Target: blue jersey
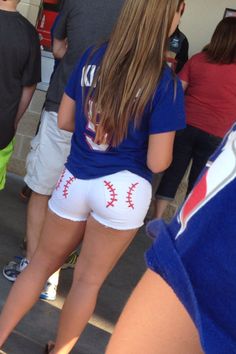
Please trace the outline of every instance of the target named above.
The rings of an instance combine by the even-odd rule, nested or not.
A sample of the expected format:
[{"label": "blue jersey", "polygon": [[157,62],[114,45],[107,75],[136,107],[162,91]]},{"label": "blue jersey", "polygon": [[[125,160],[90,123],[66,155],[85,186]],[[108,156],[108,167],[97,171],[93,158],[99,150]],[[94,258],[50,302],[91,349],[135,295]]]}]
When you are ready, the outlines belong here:
[{"label": "blue jersey", "polygon": [[146,165],[146,160],[148,145],[148,139],[150,134],[161,133],[181,129],[185,127],[185,121],[183,91],[179,80],[178,79],[175,86],[175,80],[171,71],[168,67],[165,68],[159,84],[156,90],[153,100],[146,108],[141,121],[140,127],[135,129],[133,122],[130,122],[127,137],[117,147],[113,147],[103,144],[99,145],[94,143],[95,131],[93,124],[88,119],[84,113],[83,88],[86,94],[93,81],[95,72],[103,57],[106,49],[105,44],[91,56],[91,49],[87,50],[72,74],[65,91],[68,96],[76,101],[76,110],[75,131],[73,135],[71,151],[66,164],[66,168],[77,178],[82,179],[92,179],[115,173],[120,171],[127,170],[140,176],[150,181],[152,176],[151,172]]},{"label": "blue jersey", "polygon": [[148,232],[155,240],[152,246],[147,252],[146,256],[148,266],[162,276],[173,289],[191,316],[198,330],[204,352],[208,354],[236,354],[236,124],[223,141],[220,147],[208,162],[193,190],[174,219],[169,225],[165,225],[160,219],[150,223],[147,228]]}]

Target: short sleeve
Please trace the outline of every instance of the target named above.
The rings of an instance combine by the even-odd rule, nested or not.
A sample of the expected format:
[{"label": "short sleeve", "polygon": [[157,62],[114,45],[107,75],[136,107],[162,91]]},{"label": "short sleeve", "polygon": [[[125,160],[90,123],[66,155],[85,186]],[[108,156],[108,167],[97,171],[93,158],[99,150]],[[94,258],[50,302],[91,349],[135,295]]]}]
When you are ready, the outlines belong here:
[{"label": "short sleeve", "polygon": [[191,63],[191,59],[187,61],[182,69],[178,74],[179,79],[188,83],[190,82],[190,73]]},{"label": "short sleeve", "polygon": [[76,94],[78,86],[79,86],[81,90],[81,80],[84,64],[85,66],[87,62],[89,57],[92,50],[92,47],[89,47],[84,53],[82,57],[77,63],[74,68],[65,88],[65,92],[68,96],[74,100],[76,100]]},{"label": "short sleeve", "polygon": [[66,38],[67,36],[67,26],[70,10],[70,1],[68,0],[66,0],[64,3],[62,8],[59,14],[57,19],[56,24],[53,30],[53,37],[59,40],[62,40]]},{"label": "short sleeve", "polygon": [[76,95],[78,84],[80,80],[81,74],[81,62],[79,61],[76,65],[70,77],[66,86],[65,91],[66,95],[68,95],[71,99],[76,100]]},{"label": "short sleeve", "polygon": [[22,86],[31,86],[41,81],[41,57],[40,46],[39,37],[36,31],[35,31],[31,37],[30,46],[30,52],[28,58],[28,60],[25,66],[24,71],[22,78]]},{"label": "short sleeve", "polygon": [[189,45],[187,38],[185,37],[181,45],[181,47],[179,51],[176,56],[176,60],[177,62],[175,70],[176,73],[179,73],[183,67],[186,62],[188,61],[188,57]]},{"label": "short sleeve", "polygon": [[184,94],[181,83],[178,78],[174,78],[168,67],[164,72],[153,100],[150,120],[149,127],[149,134],[155,134],[179,130],[185,128],[186,124],[185,121],[184,98]]}]

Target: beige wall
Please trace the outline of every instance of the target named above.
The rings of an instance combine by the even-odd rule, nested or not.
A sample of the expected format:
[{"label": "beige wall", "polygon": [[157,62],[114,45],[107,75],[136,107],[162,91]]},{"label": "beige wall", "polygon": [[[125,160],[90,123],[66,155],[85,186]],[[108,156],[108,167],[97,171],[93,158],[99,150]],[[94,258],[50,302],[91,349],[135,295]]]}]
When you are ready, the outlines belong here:
[{"label": "beige wall", "polygon": [[180,27],[186,35],[189,40],[190,46],[190,55],[194,54],[202,49],[204,45],[208,43],[217,24],[223,17],[224,12],[225,8],[232,8],[236,9],[236,0],[186,0],[186,10],[184,15],[182,19]]},{"label": "beige wall", "polygon": [[34,25],[36,24],[36,22],[39,10],[39,7],[41,3],[41,0],[21,0],[17,8],[20,13],[24,16]]}]

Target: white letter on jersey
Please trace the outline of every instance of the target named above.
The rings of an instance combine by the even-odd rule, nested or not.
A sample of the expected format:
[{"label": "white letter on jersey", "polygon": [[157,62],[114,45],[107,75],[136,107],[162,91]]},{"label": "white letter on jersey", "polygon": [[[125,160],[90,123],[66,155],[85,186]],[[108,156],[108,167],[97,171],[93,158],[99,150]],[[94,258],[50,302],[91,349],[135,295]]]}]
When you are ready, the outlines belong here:
[{"label": "white letter on jersey", "polygon": [[94,65],[88,65],[87,67],[83,67],[81,81],[81,85],[82,87],[86,86],[87,87],[91,87],[93,81],[96,68],[96,66]]}]

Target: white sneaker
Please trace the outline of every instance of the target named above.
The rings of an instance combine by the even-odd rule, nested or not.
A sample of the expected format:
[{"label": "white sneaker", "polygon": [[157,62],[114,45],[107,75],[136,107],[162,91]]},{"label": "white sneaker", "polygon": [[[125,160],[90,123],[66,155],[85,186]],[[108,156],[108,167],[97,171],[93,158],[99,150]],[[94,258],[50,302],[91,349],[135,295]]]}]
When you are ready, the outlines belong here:
[{"label": "white sneaker", "polygon": [[53,301],[56,300],[57,290],[57,285],[53,284],[49,282],[47,282],[45,286],[43,291],[42,291],[40,295],[40,299]]}]

